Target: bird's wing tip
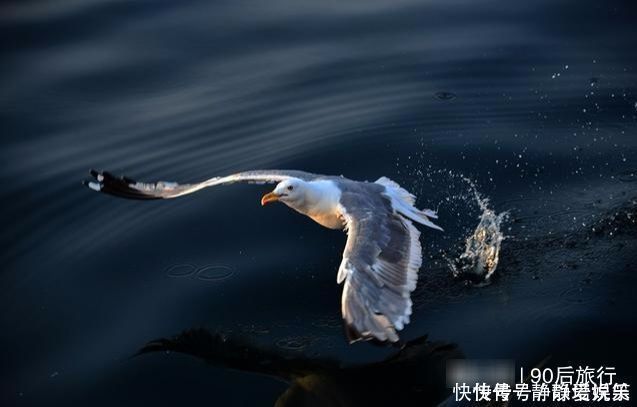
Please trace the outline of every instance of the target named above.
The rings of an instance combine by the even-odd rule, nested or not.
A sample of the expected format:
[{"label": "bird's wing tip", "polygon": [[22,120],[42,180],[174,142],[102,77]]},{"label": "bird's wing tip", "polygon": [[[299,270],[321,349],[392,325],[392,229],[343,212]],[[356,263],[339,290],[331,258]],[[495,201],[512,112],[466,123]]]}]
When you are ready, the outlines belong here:
[{"label": "bird's wing tip", "polygon": [[164,199],[174,197],[179,195],[187,185],[183,186],[179,189],[177,183],[160,182],[146,183],[140,183],[126,176],[116,176],[107,171],[98,171],[90,168],[89,173],[93,179],[86,180],[84,183],[89,189],[106,194],[128,199],[145,200]]},{"label": "bird's wing tip", "polygon": [[359,342],[366,342],[376,346],[392,346],[401,341],[391,327],[393,334],[389,334],[384,338],[379,337],[370,332],[361,333],[356,329],[354,325],[349,322],[345,319],[343,319],[345,334],[346,339],[349,345]]},{"label": "bird's wing tip", "polygon": [[103,183],[104,179],[104,173],[91,168],[89,171],[89,175],[94,179],[92,180],[82,180],[82,184],[91,190],[97,192],[101,192],[104,185]]},{"label": "bird's wing tip", "polygon": [[94,191],[99,192],[101,191],[103,185],[101,183],[97,182],[86,182],[86,180],[84,184],[90,189]]}]

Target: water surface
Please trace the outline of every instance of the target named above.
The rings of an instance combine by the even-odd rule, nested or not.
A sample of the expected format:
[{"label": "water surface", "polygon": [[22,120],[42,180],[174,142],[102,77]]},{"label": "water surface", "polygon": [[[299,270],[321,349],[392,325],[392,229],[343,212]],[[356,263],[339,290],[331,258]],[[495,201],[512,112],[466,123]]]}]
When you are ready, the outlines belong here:
[{"label": "water surface", "polygon": [[[636,264],[634,224],[637,110],[637,9],[631,1],[411,1],[267,1],[112,2],[107,1],[5,2],[0,8],[1,45],[0,92],[2,210],[0,296],[3,360],[0,396],[5,405],[164,405],[202,402],[232,405],[272,405],[288,386],[269,377],[208,366],[189,356],[159,353],[128,358],[148,341],[196,327],[237,336],[254,344],[311,358],[333,358],[346,364],[378,362],[395,351],[366,344],[346,345],[340,323],[340,290],[335,281],[345,235],[322,228],[282,206],[260,208],[259,198],[269,187],[235,185],[164,202],[130,202],[90,193],[79,184],[92,167],[143,179],[187,182],[252,168],[292,168],[369,180],[385,175],[419,195],[418,205],[438,209],[445,234],[424,230],[422,240],[428,258],[421,271],[413,322],[401,333],[404,341],[423,337],[454,344],[469,358],[509,358],[530,367],[546,356],[593,365],[614,364],[625,381],[634,376],[635,323],[631,268]],[[495,280],[481,289],[453,281],[446,257],[461,254],[465,240],[478,224],[480,212],[463,177],[470,177],[496,213],[510,212]]]}]

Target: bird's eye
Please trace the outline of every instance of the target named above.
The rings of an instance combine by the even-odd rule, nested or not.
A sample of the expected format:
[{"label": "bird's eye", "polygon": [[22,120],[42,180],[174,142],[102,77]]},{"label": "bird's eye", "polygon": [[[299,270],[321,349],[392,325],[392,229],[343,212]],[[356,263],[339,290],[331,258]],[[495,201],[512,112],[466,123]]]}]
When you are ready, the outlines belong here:
[{"label": "bird's eye", "polygon": [[292,191],[293,189],[293,185],[292,187],[291,185],[287,187],[287,190]]}]

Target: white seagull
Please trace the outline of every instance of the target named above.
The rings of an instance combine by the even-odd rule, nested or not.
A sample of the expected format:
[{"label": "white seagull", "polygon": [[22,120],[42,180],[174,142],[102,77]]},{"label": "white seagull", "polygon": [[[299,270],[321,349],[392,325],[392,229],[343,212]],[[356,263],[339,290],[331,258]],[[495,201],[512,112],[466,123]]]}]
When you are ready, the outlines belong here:
[{"label": "white seagull", "polygon": [[422,263],[422,250],[419,240],[420,232],[413,226],[412,221],[440,230],[429,218],[437,218],[436,212],[427,209],[419,210],[414,206],[416,197],[388,178],[382,177],[374,182],[360,182],[337,176],[327,176],[292,170],[262,170],[242,172],[222,177],[215,177],[196,184],[180,184],[172,182],[137,182],[126,177],[116,177],[108,173],[90,170],[95,180],[85,184],[93,190],[125,198],[146,200],[175,198],[213,186],[238,182],[259,183],[276,183],[274,190],[261,198],[262,205],[278,201],[309,217],[324,227],[346,230],[348,237],[337,276],[337,283],[345,282],[342,297],[342,314],[349,341],[370,340],[397,342],[399,338],[396,332],[409,323],[412,306],[410,295],[416,287],[418,271]]}]

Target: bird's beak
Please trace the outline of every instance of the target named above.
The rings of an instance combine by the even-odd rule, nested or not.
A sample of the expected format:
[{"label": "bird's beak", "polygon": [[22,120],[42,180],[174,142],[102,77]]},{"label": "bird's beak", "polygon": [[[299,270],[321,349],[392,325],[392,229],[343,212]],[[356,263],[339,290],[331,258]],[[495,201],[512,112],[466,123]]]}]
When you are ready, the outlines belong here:
[{"label": "bird's beak", "polygon": [[273,192],[271,192],[264,195],[261,200],[261,205],[264,206],[269,203],[272,202],[278,201],[280,197],[281,196]]}]

